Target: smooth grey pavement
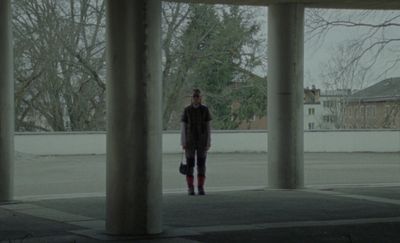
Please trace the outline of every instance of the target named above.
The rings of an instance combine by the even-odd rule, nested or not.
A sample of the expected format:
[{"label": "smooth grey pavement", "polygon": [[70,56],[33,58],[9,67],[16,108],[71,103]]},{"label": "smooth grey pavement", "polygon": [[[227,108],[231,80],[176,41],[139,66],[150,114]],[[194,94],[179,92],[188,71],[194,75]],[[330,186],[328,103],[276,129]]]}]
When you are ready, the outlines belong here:
[{"label": "smooth grey pavement", "polygon": [[[91,196],[103,196],[105,192],[105,155],[44,156],[36,156],[18,153],[16,157],[15,176],[15,192],[18,199],[70,197]],[[305,153],[305,183],[307,187],[326,187],[350,185],[393,185],[400,184],[400,153]],[[265,187],[267,183],[267,153],[209,153],[207,165],[207,176],[206,185],[209,191],[217,191],[238,190]],[[178,173],[177,168],[181,158],[181,154],[163,154],[163,191],[166,193],[185,192],[185,178]]]},{"label": "smooth grey pavement", "polygon": [[307,187],[300,190],[280,190],[266,189],[266,154],[252,154],[233,153],[229,154],[209,154],[207,196],[187,196],[184,190],[183,177],[177,174],[177,166],[180,154],[163,155],[164,174],[163,217],[163,233],[152,237],[117,237],[105,234],[105,205],[104,188],[105,160],[104,156],[34,156],[21,154],[17,154],[16,177],[18,200],[11,203],[0,204],[0,243],[73,242],[260,242],[319,242],[364,242],[400,242],[400,153],[310,153],[305,155],[306,181]]}]

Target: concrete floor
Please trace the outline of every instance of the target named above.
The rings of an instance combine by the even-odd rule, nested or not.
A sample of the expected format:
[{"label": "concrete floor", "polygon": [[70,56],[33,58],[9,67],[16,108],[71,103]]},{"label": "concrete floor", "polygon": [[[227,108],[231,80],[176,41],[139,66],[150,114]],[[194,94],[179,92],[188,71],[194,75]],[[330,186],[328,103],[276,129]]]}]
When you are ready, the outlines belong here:
[{"label": "concrete floor", "polygon": [[153,236],[110,236],[105,233],[105,197],[66,198],[29,201],[19,201],[9,204],[0,204],[0,243],[20,242],[29,243],[45,242],[60,243],[123,242],[211,242],[231,242],[322,243],[391,243],[400,242],[400,187],[354,187],[323,189],[285,190],[246,190],[226,192],[211,192],[204,196],[189,196],[183,193],[166,193],[163,198],[163,234]]}]

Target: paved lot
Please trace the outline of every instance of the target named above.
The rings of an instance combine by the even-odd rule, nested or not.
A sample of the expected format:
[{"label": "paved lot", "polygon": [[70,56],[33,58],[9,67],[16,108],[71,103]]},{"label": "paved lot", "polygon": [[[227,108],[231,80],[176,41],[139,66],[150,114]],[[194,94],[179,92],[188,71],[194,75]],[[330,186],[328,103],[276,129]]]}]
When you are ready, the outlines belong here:
[{"label": "paved lot", "polygon": [[32,156],[21,154],[17,155],[16,172],[16,192],[20,200],[13,202],[0,204],[0,243],[21,242],[27,243],[48,242],[56,243],[129,242],[246,242],[341,243],[400,242],[400,153],[311,153],[305,155],[305,171],[307,188],[300,190],[277,190],[265,189],[266,181],[266,154],[248,154],[232,153],[228,154],[210,154],[208,166],[207,196],[187,196],[184,192],[183,178],[176,172],[180,154],[163,155],[163,172],[164,186],[163,207],[163,233],[156,236],[142,236],[136,237],[107,235],[105,231],[105,156]]},{"label": "paved lot", "polygon": [[[49,196],[58,197],[78,195],[103,195],[105,191],[105,155],[53,156],[34,156],[23,154],[17,154],[15,172],[15,193],[17,197],[24,198]],[[305,182],[307,186],[318,186],[322,187],[352,185],[394,185],[400,183],[400,153],[305,153]],[[267,183],[267,153],[210,153],[207,164],[207,187],[209,191],[222,191],[265,187]],[[177,168],[181,154],[164,154],[163,159],[163,186],[164,192],[183,192],[185,187],[184,178],[177,172]]]}]

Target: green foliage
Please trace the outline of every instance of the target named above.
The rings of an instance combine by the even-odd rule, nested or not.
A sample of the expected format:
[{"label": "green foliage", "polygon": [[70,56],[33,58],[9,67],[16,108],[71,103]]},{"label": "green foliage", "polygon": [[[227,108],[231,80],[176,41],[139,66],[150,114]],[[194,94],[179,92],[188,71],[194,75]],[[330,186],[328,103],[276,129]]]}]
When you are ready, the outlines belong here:
[{"label": "green foliage", "polygon": [[[176,63],[181,66],[174,69],[185,72],[183,81],[173,93],[176,101],[176,94],[190,94],[190,90],[194,87],[198,87],[203,91],[205,102],[209,107],[213,115],[213,129],[235,129],[244,121],[248,121],[255,115],[261,117],[266,114],[266,79],[251,72],[261,65],[262,50],[260,52],[261,42],[259,37],[260,25],[255,22],[251,10],[242,7],[234,6],[219,8],[212,5],[197,5],[189,5],[187,25],[183,28],[182,34],[178,41],[182,44],[174,52],[180,53],[181,62]],[[163,120],[168,123],[163,126],[169,128],[174,127],[173,121],[167,118]],[[169,116],[173,111],[164,110],[164,116]],[[163,80],[172,80],[166,73]],[[177,109],[174,114],[180,114]],[[179,82],[176,78],[175,83]]]},{"label": "green foliage", "polygon": [[[105,2],[101,0],[40,0],[36,1],[24,0],[13,0],[13,25],[15,50],[15,72],[16,128],[20,131],[60,131],[105,130]],[[260,37],[260,25],[256,21],[255,8],[244,7],[163,2],[162,16],[163,78],[163,121],[164,129],[173,129],[179,127],[181,112],[193,88],[198,87],[203,91],[205,103],[209,106],[213,116],[213,129],[234,129],[255,115],[260,117],[266,115],[266,78],[253,73],[264,65],[260,60],[266,56],[262,48],[266,46]]]}]

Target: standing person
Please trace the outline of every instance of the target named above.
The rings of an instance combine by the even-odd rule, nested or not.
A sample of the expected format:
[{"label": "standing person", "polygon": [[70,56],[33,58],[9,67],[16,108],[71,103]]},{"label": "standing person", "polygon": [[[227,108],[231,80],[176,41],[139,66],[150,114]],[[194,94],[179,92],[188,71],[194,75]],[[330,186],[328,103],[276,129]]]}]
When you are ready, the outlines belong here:
[{"label": "standing person", "polygon": [[197,158],[197,186],[199,195],[205,195],[204,186],[205,180],[207,151],[209,150],[211,138],[210,133],[210,122],[212,119],[208,107],[201,103],[202,99],[200,89],[194,89],[192,95],[191,104],[184,109],[182,116],[181,143],[182,147],[185,152],[188,168],[186,178],[188,189],[188,195],[195,195],[194,186],[194,174],[195,158]]}]

